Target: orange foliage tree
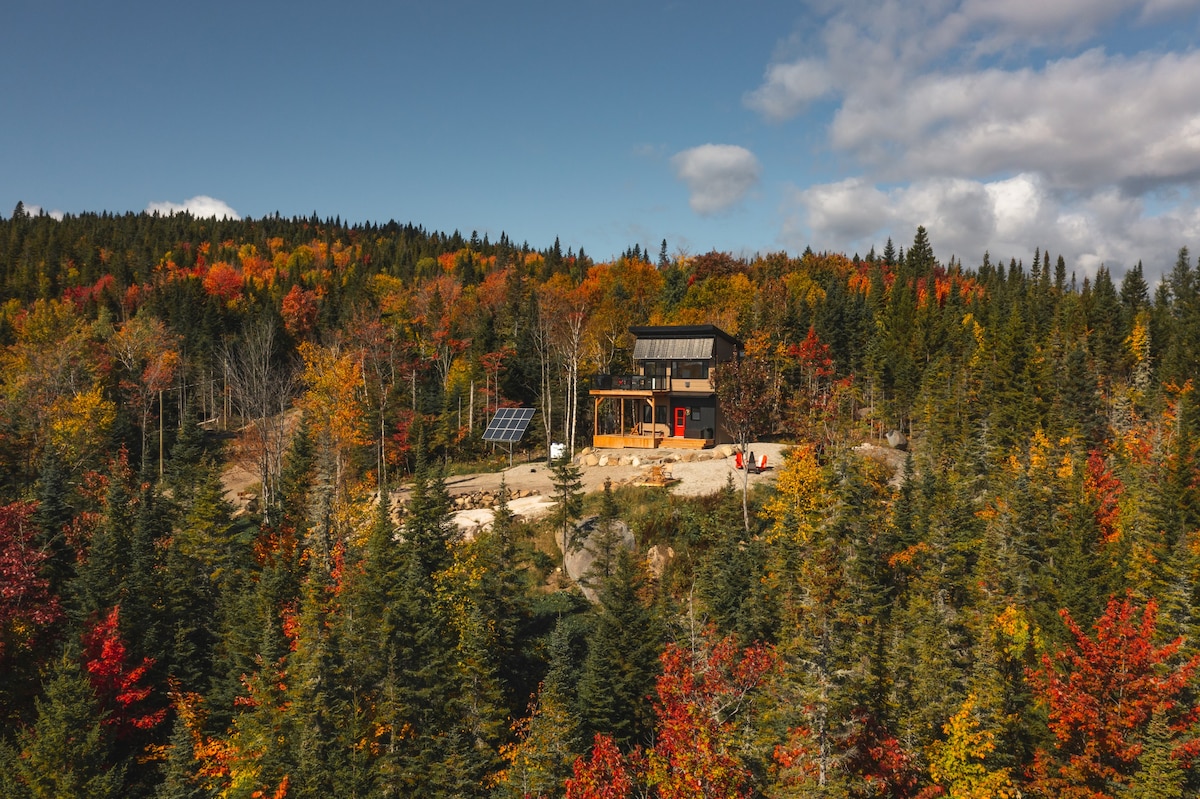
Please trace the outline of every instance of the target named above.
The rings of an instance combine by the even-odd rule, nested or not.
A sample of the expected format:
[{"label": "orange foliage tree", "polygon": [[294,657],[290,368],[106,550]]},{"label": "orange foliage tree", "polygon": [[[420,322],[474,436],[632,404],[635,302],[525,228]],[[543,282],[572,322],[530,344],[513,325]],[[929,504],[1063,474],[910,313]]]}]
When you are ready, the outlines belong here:
[{"label": "orange foliage tree", "polygon": [[293,338],[302,338],[312,331],[317,321],[319,295],[314,291],[306,290],[296,283],[282,299],[281,312],[285,329]]},{"label": "orange foliage tree", "polygon": [[243,286],[243,278],[241,273],[228,263],[222,261],[214,263],[204,276],[203,281],[203,288],[209,296],[219,299],[227,304],[231,304],[241,297]]},{"label": "orange foliage tree", "polygon": [[1038,750],[1032,768],[1032,786],[1039,795],[1069,799],[1106,799],[1120,795],[1134,781],[1155,715],[1167,720],[1170,757],[1183,766],[1191,766],[1200,750],[1200,743],[1192,730],[1200,715],[1194,698],[1196,669],[1200,666],[1200,653],[1180,663],[1179,656],[1182,637],[1158,647],[1154,644],[1158,606],[1152,599],[1140,609],[1130,597],[1113,597],[1095,625],[1094,636],[1082,630],[1066,610],[1059,612],[1073,639],[1055,655],[1043,655],[1040,665],[1028,675],[1037,700],[1047,708],[1054,744],[1049,750]]},{"label": "orange foliage tree", "polygon": [[655,743],[647,751],[622,755],[607,735],[597,735],[590,755],[575,762],[572,777],[565,782],[568,799],[621,799],[635,794],[668,799],[708,798],[737,799],[754,795],[754,775],[737,753],[747,733],[749,699],[766,675],[778,665],[774,650],[761,644],[740,648],[731,635],[717,640],[710,631],[691,646],[669,643],[660,658],[663,670],[657,681]]}]

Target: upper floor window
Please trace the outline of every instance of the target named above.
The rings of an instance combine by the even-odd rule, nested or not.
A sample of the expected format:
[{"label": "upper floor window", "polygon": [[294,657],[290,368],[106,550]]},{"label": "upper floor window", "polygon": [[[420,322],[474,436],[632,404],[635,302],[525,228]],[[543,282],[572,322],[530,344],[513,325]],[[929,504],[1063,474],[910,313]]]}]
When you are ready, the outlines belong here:
[{"label": "upper floor window", "polygon": [[709,365],[708,361],[679,361],[674,363],[673,373],[673,377],[677,379],[707,379],[709,375]]},{"label": "upper floor window", "polygon": [[643,370],[642,374],[647,377],[666,377],[667,373],[668,361],[663,361],[648,360],[643,362]]}]

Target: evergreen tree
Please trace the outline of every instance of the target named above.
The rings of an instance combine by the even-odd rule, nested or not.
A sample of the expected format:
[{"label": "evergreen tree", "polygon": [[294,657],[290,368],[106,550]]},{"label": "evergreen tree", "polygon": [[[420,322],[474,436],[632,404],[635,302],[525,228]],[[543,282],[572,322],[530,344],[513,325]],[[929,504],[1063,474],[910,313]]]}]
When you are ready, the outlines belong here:
[{"label": "evergreen tree", "polygon": [[163,560],[161,542],[167,539],[171,532],[171,521],[165,501],[158,493],[149,479],[144,479],[137,507],[137,515],[128,540],[127,565],[122,585],[121,622],[125,636],[133,645],[133,653],[137,658],[148,657],[158,663],[169,656],[172,636],[164,618],[165,600],[161,589]]},{"label": "evergreen tree", "polygon": [[625,534],[628,527],[619,519],[619,512],[612,490],[611,480],[606,478],[601,495],[599,512],[592,526],[592,533],[588,536],[587,547],[594,558],[586,574],[582,575],[582,582],[587,588],[595,589],[614,573],[619,552],[625,548]]},{"label": "evergreen tree", "polygon": [[153,794],[156,799],[204,799],[207,793],[200,781],[197,764],[193,755],[194,745],[193,735],[181,716],[177,715],[173,723],[171,736],[167,749],[166,760],[163,766],[162,780]]},{"label": "evergreen tree", "polygon": [[130,534],[135,524],[135,506],[131,475],[123,458],[118,458],[112,465],[101,522],[93,534],[84,562],[78,569],[78,576],[71,584],[75,617],[82,621],[106,612],[122,601],[124,594],[122,590],[127,572],[127,561],[130,548]]},{"label": "evergreen tree", "polygon": [[577,550],[582,544],[576,533],[576,524],[582,516],[583,504],[583,497],[581,473],[578,466],[567,455],[554,462],[553,466],[554,492],[552,496],[554,506],[550,515],[550,523],[556,535],[556,540],[562,552],[562,567],[564,580],[566,576],[566,559],[568,552]]},{"label": "evergreen tree", "polygon": [[601,584],[600,602],[578,686],[578,713],[583,740],[590,740],[597,732],[609,735],[624,749],[644,743],[651,728],[653,718],[649,702],[658,668],[658,655],[661,648],[661,635],[647,607],[639,595],[644,589],[645,576],[633,554],[623,548],[617,554],[615,572]]},{"label": "evergreen tree", "polygon": [[193,408],[189,405],[185,411],[179,433],[170,449],[170,456],[165,468],[165,482],[176,501],[184,504],[188,503],[195,486],[199,483],[204,469],[203,461],[206,453],[204,430],[200,425]]},{"label": "evergreen tree", "polygon": [[18,735],[19,756],[16,763],[17,779],[30,797],[88,797],[94,799],[124,796],[124,765],[112,762],[111,743],[102,724],[102,715],[92,686],[72,652],[66,652],[56,663],[49,677],[44,696],[37,701],[36,719],[33,726]]},{"label": "evergreen tree", "polygon": [[1119,324],[1123,317],[1121,302],[1108,270],[1102,266],[1098,269],[1092,289],[1091,302],[1087,309],[1090,332],[1088,339],[1089,351],[1100,364],[1102,373],[1110,375],[1119,374],[1126,364],[1125,348],[1123,343],[1130,332]]},{"label": "evergreen tree", "polygon": [[1188,786],[1187,771],[1174,756],[1170,724],[1164,709],[1156,708],[1147,729],[1146,740],[1137,759],[1137,769],[1127,787],[1116,794],[1121,799],[1183,799]]},{"label": "evergreen tree", "polygon": [[707,614],[722,633],[735,633],[744,645],[756,641],[770,642],[775,640],[779,630],[777,599],[767,581],[762,578],[767,569],[767,547],[761,539],[753,538],[747,540],[740,525],[735,521],[713,537],[698,569],[696,590]]},{"label": "evergreen tree", "polygon": [[55,595],[62,596],[67,585],[76,574],[76,554],[67,540],[67,534],[76,514],[71,505],[73,492],[69,485],[68,474],[64,466],[53,450],[48,448],[43,455],[42,466],[37,486],[37,496],[38,504],[33,519],[40,529],[38,540],[40,549],[49,554],[49,561],[42,566],[42,572],[48,579],[51,592]]},{"label": "evergreen tree", "polygon": [[531,796],[558,796],[564,780],[571,772],[571,764],[583,750],[578,718],[574,710],[575,658],[573,652],[573,625],[568,619],[555,626],[546,645],[548,655],[549,669],[529,709],[528,715],[514,723],[517,740],[502,750],[502,755],[508,764],[494,794],[503,799],[524,799]]}]

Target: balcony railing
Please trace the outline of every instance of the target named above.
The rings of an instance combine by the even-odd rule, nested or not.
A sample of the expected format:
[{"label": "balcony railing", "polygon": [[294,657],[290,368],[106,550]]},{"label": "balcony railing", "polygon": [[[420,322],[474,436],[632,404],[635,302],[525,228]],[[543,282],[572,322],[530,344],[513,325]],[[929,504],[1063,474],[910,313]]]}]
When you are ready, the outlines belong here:
[{"label": "balcony railing", "polygon": [[623,375],[596,375],[593,379],[593,388],[599,390],[654,391],[666,391],[670,389],[670,378],[665,376]]}]

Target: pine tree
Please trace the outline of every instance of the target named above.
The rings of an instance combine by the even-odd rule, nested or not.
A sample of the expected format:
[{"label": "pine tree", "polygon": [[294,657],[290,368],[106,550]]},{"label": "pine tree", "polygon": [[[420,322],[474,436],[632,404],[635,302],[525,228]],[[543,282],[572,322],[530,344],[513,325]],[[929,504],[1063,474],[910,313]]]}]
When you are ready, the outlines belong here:
[{"label": "pine tree", "polygon": [[638,594],[644,590],[645,577],[633,554],[622,548],[617,555],[614,574],[601,583],[600,602],[578,686],[578,712],[582,736],[586,741],[599,732],[611,736],[623,750],[643,742],[652,725],[651,709],[647,700],[653,688],[661,642],[661,634],[648,608]]},{"label": "pine tree", "polygon": [[31,797],[88,797],[94,799],[124,796],[124,766],[112,761],[110,743],[102,722],[102,715],[92,686],[73,654],[67,651],[56,663],[50,675],[44,697],[37,701],[37,714],[33,726],[18,735],[19,757],[17,763],[17,778]]},{"label": "pine tree", "polygon": [[576,534],[576,524],[582,516],[583,504],[582,480],[579,468],[567,455],[556,461],[552,468],[554,479],[553,508],[550,515],[550,522],[562,552],[562,575],[566,578],[566,562],[567,554],[576,550],[582,545]]},{"label": "pine tree", "polygon": [[136,522],[132,477],[123,458],[118,458],[112,466],[104,502],[103,519],[93,534],[84,563],[78,568],[78,577],[71,584],[75,617],[81,621],[106,612],[122,602],[131,532]]},{"label": "pine tree", "polygon": [[586,574],[582,575],[582,581],[585,586],[594,590],[614,573],[619,552],[625,548],[625,533],[627,528],[619,518],[619,513],[612,490],[611,479],[606,479],[602,490],[599,512],[595,520],[592,533],[588,537],[587,546],[594,559]]},{"label": "pine tree", "polygon": [[573,709],[574,662],[569,624],[559,623],[553,630],[546,645],[549,663],[549,669],[524,718],[518,717],[513,726],[516,739],[512,744],[502,747],[501,754],[507,765],[497,786],[496,795],[505,799],[518,799],[558,795],[564,780],[570,774],[571,764],[583,750],[579,729],[579,720]]},{"label": "pine tree", "polygon": [[161,588],[162,574],[161,542],[167,539],[171,532],[169,512],[164,499],[158,493],[149,479],[144,479],[137,506],[137,515],[128,539],[127,565],[122,584],[121,620],[127,639],[133,643],[137,657],[148,657],[157,662],[169,655],[172,636],[164,618],[165,602]]},{"label": "pine tree", "polygon": [[187,503],[190,499],[193,489],[199,482],[204,468],[203,461],[206,453],[204,432],[191,405],[185,410],[180,431],[170,449],[170,456],[165,468],[165,484],[170,487],[173,496],[179,503]]},{"label": "pine tree", "polygon": [[1172,734],[1167,713],[1161,708],[1156,708],[1148,726],[1142,750],[1137,759],[1137,770],[1126,788],[1118,793],[1119,799],[1181,799],[1185,796],[1188,785],[1188,772],[1173,754]]},{"label": "pine tree", "polygon": [[68,474],[60,459],[48,448],[43,457],[43,461],[37,487],[37,507],[33,519],[40,529],[38,540],[40,549],[49,555],[49,562],[43,566],[42,573],[48,578],[50,590],[54,595],[61,596],[67,585],[76,573],[76,554],[67,541],[67,533],[76,514],[71,502],[73,493],[69,485]]},{"label": "pine tree", "polygon": [[207,794],[199,779],[198,766],[193,755],[194,743],[193,734],[181,716],[177,715],[173,723],[171,736],[167,748],[166,759],[163,765],[162,779],[154,793],[155,799],[203,799]]}]

